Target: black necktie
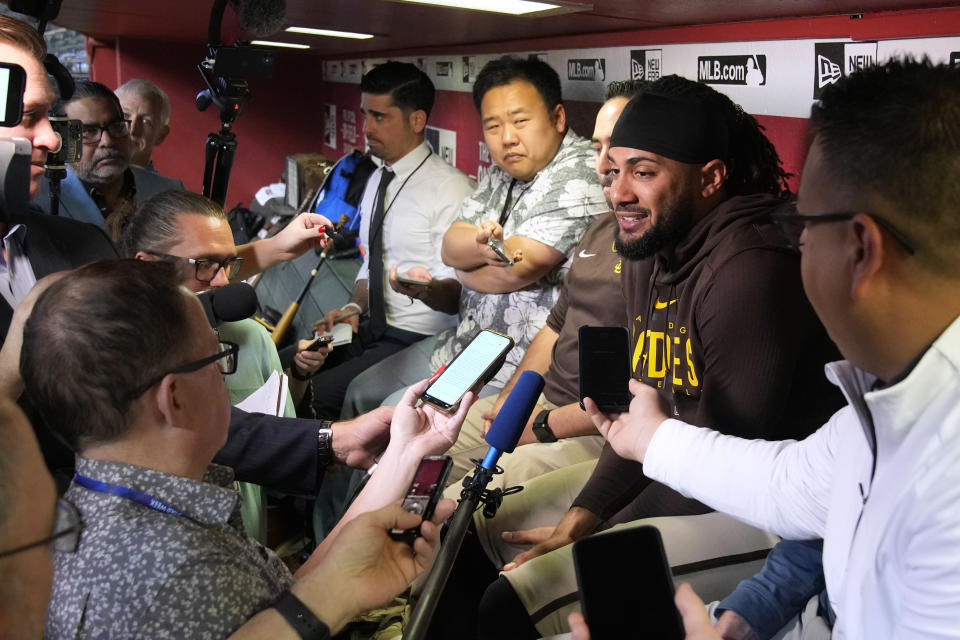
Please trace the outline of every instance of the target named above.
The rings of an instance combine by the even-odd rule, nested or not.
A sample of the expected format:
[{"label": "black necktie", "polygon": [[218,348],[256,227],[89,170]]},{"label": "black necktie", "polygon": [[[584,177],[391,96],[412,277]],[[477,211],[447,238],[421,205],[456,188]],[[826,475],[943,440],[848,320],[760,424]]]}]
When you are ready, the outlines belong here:
[{"label": "black necktie", "polygon": [[369,236],[369,266],[368,287],[369,327],[373,340],[378,340],[383,334],[387,325],[385,315],[384,290],[384,271],[382,231],[384,222],[385,211],[384,202],[388,185],[396,175],[391,169],[384,167],[381,173],[381,177],[377,192],[373,214],[371,220]]}]

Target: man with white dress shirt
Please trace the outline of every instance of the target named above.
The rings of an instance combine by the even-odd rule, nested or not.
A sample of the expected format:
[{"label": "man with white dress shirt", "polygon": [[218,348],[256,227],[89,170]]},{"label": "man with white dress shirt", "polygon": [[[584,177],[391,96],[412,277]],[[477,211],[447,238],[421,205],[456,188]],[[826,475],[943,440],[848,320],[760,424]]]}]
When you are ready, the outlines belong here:
[{"label": "man with white dress shirt", "polygon": [[[435,89],[429,78],[413,64],[389,61],[371,70],[361,80],[361,110],[364,116],[364,131],[371,154],[382,161],[382,166],[370,176],[360,206],[361,221],[360,238],[365,257],[350,301],[343,308],[330,311],[321,323],[328,328],[340,320],[352,324],[355,339],[349,348],[335,349],[313,380],[314,407],[320,417],[338,418],[347,386],[356,375],[395,352],[456,324],[460,287],[452,269],[444,265],[439,254],[443,235],[454,219],[459,203],[472,193],[475,186],[468,177],[431,152],[424,140],[425,126],[434,101]],[[417,289],[415,298],[393,290],[398,276],[430,283]]]}]

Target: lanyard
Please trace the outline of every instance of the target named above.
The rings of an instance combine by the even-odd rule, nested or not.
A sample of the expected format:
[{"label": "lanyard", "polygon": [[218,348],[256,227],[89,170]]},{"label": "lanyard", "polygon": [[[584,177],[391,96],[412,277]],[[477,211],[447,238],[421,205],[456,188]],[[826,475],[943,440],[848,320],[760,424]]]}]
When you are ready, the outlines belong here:
[{"label": "lanyard", "polygon": [[[499,224],[502,228],[512,211],[511,205],[513,198],[513,191],[514,187],[517,182],[517,178],[512,178],[508,188],[504,204],[499,217]],[[521,198],[525,191],[520,194]],[[519,196],[516,200],[519,201]]]},{"label": "lanyard", "polygon": [[81,486],[89,490],[116,496],[127,499],[159,512],[194,520],[174,507],[157,498],[130,488],[95,480],[75,473],[74,481]]},{"label": "lanyard", "polygon": [[[431,151],[428,146],[428,153],[410,174],[404,179],[396,193],[393,196],[390,203],[386,207],[383,213],[381,220],[385,219],[386,215],[402,191],[409,179],[422,167],[432,154],[432,149]],[[374,203],[373,210],[375,212],[377,203],[375,199]],[[392,168],[386,167],[390,169],[392,172]],[[387,195],[384,192],[384,197]]]}]

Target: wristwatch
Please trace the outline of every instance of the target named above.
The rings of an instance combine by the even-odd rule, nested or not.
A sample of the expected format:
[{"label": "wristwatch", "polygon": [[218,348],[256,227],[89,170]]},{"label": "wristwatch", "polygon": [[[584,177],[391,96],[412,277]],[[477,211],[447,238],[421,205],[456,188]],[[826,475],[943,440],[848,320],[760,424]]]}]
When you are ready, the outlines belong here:
[{"label": "wristwatch", "polygon": [[288,622],[302,640],[330,640],[330,630],[324,622],[316,617],[304,603],[291,592],[287,591],[272,607]]},{"label": "wristwatch", "polygon": [[328,420],[322,420],[318,429],[318,459],[321,465],[326,466],[334,461],[334,456],[332,442],[332,421]]},{"label": "wristwatch", "polygon": [[556,442],[558,439],[548,425],[548,417],[552,410],[542,410],[535,418],[532,428],[534,434],[539,442],[546,443]]}]

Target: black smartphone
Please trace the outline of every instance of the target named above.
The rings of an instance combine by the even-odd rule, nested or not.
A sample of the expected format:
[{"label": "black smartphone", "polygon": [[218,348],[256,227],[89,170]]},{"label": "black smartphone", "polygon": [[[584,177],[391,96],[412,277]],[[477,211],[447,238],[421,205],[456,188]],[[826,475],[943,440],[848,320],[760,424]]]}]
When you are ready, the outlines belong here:
[{"label": "black smartphone", "polygon": [[478,334],[446,367],[439,375],[434,378],[422,396],[423,400],[443,410],[451,410],[455,409],[463,395],[480,382],[484,384],[492,378],[500,368],[514,343],[512,338],[486,328]]},{"label": "black smartphone", "polygon": [[7,127],[12,127],[17,125],[21,122],[23,113],[23,96],[26,83],[26,73],[20,65],[13,63],[0,63],[0,108],[2,112],[0,116],[0,126]]},{"label": "black smartphone", "polygon": [[513,266],[514,264],[513,260],[506,255],[506,251],[504,243],[500,240],[492,236],[488,241],[487,244],[494,252],[502,262],[509,266]]},{"label": "black smartphone", "polygon": [[681,640],[685,637],[682,620],[674,602],[674,584],[659,531],[656,527],[647,525],[600,533],[579,540],[573,544],[573,556],[582,610],[593,640],[615,640],[637,637],[638,629],[642,629],[642,636],[659,640]]},{"label": "black smartphone", "polygon": [[[425,456],[421,461],[411,484],[402,503],[402,507],[409,512],[420,515],[424,521],[432,517],[437,503],[442,496],[446,483],[447,478],[452,468],[452,459],[448,456]],[[419,526],[411,529],[405,530],[394,528],[390,529],[390,536],[394,539],[411,543],[420,535]]]},{"label": "black smartphone", "polygon": [[320,348],[333,342],[334,338],[332,335],[321,335],[315,337],[314,341],[303,350],[308,351],[316,351],[320,349]]},{"label": "black smartphone", "polygon": [[582,326],[579,330],[579,370],[580,404],[583,409],[583,398],[590,397],[604,413],[619,413],[627,411],[632,397],[629,391],[629,382],[631,375],[629,343],[629,337],[626,329],[622,327],[598,327]]}]

